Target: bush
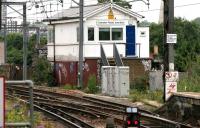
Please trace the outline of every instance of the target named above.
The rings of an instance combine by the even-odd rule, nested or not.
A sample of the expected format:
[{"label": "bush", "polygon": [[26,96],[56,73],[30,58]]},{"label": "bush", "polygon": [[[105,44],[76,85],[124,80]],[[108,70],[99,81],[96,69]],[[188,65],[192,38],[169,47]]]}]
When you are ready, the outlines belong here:
[{"label": "bush", "polygon": [[51,67],[50,62],[44,57],[40,58],[36,58],[36,60],[34,60],[33,65],[33,76],[32,76],[35,83],[39,85],[43,84],[45,83],[50,85],[50,86],[52,85],[54,80],[53,79],[53,73],[52,73],[53,71]]},{"label": "bush", "polygon": [[87,92],[90,93],[97,93],[98,92],[98,88],[96,82],[96,77],[93,73],[93,75],[90,75],[89,78],[87,86]]}]

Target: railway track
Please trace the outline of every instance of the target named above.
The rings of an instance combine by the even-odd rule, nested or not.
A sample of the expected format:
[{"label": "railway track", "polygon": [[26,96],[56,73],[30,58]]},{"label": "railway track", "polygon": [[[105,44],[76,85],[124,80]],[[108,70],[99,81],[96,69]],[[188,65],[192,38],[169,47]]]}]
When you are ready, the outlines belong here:
[{"label": "railway track", "polygon": [[[41,107],[38,105],[34,104],[34,108],[37,110],[42,112],[51,117],[64,124],[65,124],[66,127],[73,128],[94,128],[94,127],[87,123],[82,121],[82,120],[79,119],[61,110],[53,108],[52,106],[46,106],[45,108]],[[18,97],[17,100],[19,100],[28,104],[30,103],[26,100],[20,99]],[[16,99],[16,97],[15,97],[11,95],[7,95],[7,97],[11,98]]]},{"label": "railway track", "polygon": [[[66,94],[57,93],[38,89],[34,89],[34,104],[43,109],[47,110],[51,110],[52,113],[56,114],[60,113],[60,116],[64,118],[66,114],[77,115],[82,116],[83,115],[90,119],[105,119],[109,117],[113,117],[115,121],[119,127],[123,127],[125,116],[125,108],[130,106],[103,100],[101,99],[85,96],[78,96]],[[159,127],[161,128],[165,127],[169,128],[173,128],[177,127],[186,128],[191,127],[177,122],[176,122],[165,119],[160,117],[156,114],[149,111],[144,110],[140,109],[142,122],[141,120],[142,127],[146,128]],[[17,97],[21,97],[22,99],[27,100],[28,96],[28,88],[25,88],[21,86],[10,86],[7,90],[12,93],[16,94]],[[75,121],[75,124],[79,124],[79,126],[83,127],[81,123],[78,123],[78,121]],[[92,126],[92,123],[88,125]]]}]

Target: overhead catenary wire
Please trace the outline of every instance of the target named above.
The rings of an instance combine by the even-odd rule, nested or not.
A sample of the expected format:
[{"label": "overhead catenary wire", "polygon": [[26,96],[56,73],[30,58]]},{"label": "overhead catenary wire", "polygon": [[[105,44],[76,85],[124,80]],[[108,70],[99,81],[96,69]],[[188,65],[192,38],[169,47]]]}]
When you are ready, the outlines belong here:
[{"label": "overhead catenary wire", "polygon": [[[48,11],[44,9],[44,11],[43,12],[39,12],[28,14],[29,16],[39,14],[44,14],[45,12],[46,17],[48,13],[53,13],[51,14],[56,13],[58,13],[64,11],[61,9],[58,10],[58,6],[58,3],[51,3],[51,7],[52,6],[57,6],[56,9],[57,7],[57,9],[52,10]],[[200,3],[192,3],[190,4],[178,5],[173,8],[180,8],[190,6],[200,5]],[[148,10],[134,11],[137,13],[144,12],[148,12],[146,13],[154,11],[159,11],[162,9],[152,9]],[[65,2],[62,4],[67,5],[71,5],[71,3],[69,2],[65,3]],[[45,6],[50,5],[50,4],[45,4]],[[53,0],[48,0],[51,1],[57,2]],[[13,14],[11,12],[7,14]],[[21,18],[19,17],[21,16],[17,17],[15,18]],[[19,11],[22,10],[21,8]],[[92,1],[94,1],[94,0],[90,0]],[[48,2],[48,1],[44,1],[47,2]],[[28,6],[29,7],[32,5]],[[89,0],[87,0],[89,1],[91,1]],[[87,2],[86,0],[85,2]],[[73,13],[72,15],[74,15]],[[115,15],[117,15],[116,13]],[[61,16],[60,18],[62,18]]]}]

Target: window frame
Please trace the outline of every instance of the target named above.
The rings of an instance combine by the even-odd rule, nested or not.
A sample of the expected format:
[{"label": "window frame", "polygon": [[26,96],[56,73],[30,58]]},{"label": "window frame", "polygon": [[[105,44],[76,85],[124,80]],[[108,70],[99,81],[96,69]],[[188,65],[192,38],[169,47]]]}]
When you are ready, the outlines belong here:
[{"label": "window frame", "polygon": [[[111,41],[111,39],[110,27],[99,27],[98,32],[98,40],[101,41]],[[100,40],[100,29],[109,29],[109,37],[110,35],[109,39],[110,38],[109,40]]]},{"label": "window frame", "polygon": [[[111,30],[111,41],[123,41],[124,37],[124,28],[122,27],[112,27],[110,28]],[[114,29],[121,29],[122,31],[122,39],[118,40],[113,40],[113,31],[112,30]]]},{"label": "window frame", "polygon": [[[101,42],[114,42],[112,41],[119,42],[123,42],[125,37],[124,36],[124,26],[100,26],[102,27],[98,27],[98,41]],[[110,38],[110,40],[100,40],[99,35],[100,29],[103,28],[109,28]],[[112,29],[114,28],[118,28],[122,29],[122,39],[120,40],[112,40]]]},{"label": "window frame", "polygon": [[[95,35],[96,30],[95,32],[95,27],[93,26],[88,26],[87,29],[87,41],[90,42],[95,42],[96,38],[96,33]],[[93,28],[94,30],[94,40],[90,40],[88,39],[89,33],[88,32],[89,28]]]}]

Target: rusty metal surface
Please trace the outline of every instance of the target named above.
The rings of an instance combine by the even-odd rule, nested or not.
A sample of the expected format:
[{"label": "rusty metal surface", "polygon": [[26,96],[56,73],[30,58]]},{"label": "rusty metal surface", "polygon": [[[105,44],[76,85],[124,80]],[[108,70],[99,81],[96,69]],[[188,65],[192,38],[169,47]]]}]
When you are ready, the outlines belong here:
[{"label": "rusty metal surface", "polygon": [[77,62],[56,62],[56,78],[59,84],[62,85],[68,84],[71,85],[77,85]]},{"label": "rusty metal surface", "polygon": [[[70,62],[66,62],[58,61],[60,62],[56,62],[56,78],[58,82],[58,84],[63,85],[71,85],[75,86],[77,85],[78,77],[78,62],[68,61]],[[97,82],[99,82],[100,76],[100,64],[98,59],[86,59],[83,64],[83,83],[84,87],[86,87],[88,83],[89,78],[91,75],[95,75],[97,80]]]}]

